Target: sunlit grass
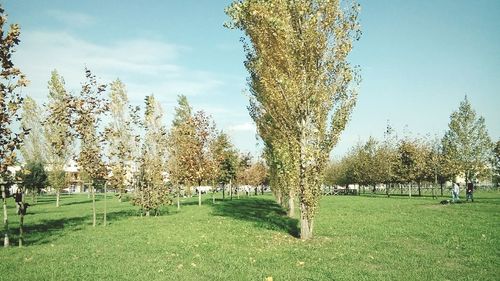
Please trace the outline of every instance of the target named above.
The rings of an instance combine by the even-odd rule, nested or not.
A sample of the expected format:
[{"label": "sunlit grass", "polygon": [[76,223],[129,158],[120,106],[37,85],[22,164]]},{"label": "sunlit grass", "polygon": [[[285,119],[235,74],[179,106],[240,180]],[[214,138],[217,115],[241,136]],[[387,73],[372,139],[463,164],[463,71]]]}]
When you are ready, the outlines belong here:
[{"label": "sunlit grass", "polygon": [[[269,275],[278,280],[498,280],[500,256],[500,193],[476,193],[476,202],[467,204],[439,205],[441,199],[374,196],[324,196],[314,227],[315,239],[304,242],[297,238],[297,220],[288,218],[283,210],[277,206],[269,195],[248,197],[212,203],[208,195],[202,207],[198,207],[196,198],[184,200],[180,213],[173,206],[165,209],[160,217],[139,217],[138,210],[127,202],[119,203],[114,197],[108,200],[108,224],[105,228],[102,223],[95,228],[91,227],[91,202],[86,195],[63,196],[61,207],[56,209],[53,197],[42,197],[37,204],[29,209],[25,221],[27,230],[25,247],[0,248],[0,280],[262,280]],[[18,218],[10,201],[11,244],[17,244]],[[103,214],[104,202],[100,196],[97,209]]]}]

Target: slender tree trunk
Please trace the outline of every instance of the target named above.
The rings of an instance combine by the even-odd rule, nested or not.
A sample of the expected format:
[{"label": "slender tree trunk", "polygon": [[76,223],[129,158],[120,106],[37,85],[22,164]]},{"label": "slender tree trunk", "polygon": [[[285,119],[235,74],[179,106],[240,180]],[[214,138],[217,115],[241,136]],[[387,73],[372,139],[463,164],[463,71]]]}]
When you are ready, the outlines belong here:
[{"label": "slender tree trunk", "polygon": [[264,187],[265,186],[261,185],[261,195],[264,195]]},{"label": "slender tree trunk", "polygon": [[103,223],[105,227],[107,224],[107,182],[105,182],[104,187],[104,219]]},{"label": "slender tree trunk", "polygon": [[216,182],[212,181],[212,194],[213,204],[215,204],[215,192],[216,190],[215,183]]},{"label": "slender tree trunk", "polygon": [[233,189],[232,182],[231,178],[229,183],[230,189],[230,200],[234,199],[233,198]]},{"label": "slender tree trunk", "polygon": [[421,197],[421,183],[419,182],[417,183],[418,191],[418,196]]},{"label": "slender tree trunk", "polygon": [[239,196],[239,187],[237,183],[236,188],[236,193],[237,199],[241,198]]},{"label": "slender tree trunk", "polygon": [[180,186],[178,187],[177,198],[177,210],[180,210]]},{"label": "slender tree trunk", "polygon": [[295,215],[295,196],[293,192],[291,191],[289,192],[288,205],[288,217],[293,218]]},{"label": "slender tree trunk", "polygon": [[60,189],[56,190],[56,207],[60,207],[60,190],[58,190]]},{"label": "slender tree trunk", "polygon": [[281,191],[276,191],[275,194],[277,203],[281,206],[283,207],[283,199],[281,193]]},{"label": "slender tree trunk", "polygon": [[440,188],[441,196],[443,196],[444,189],[442,181],[440,184]]},{"label": "slender tree trunk", "polygon": [[198,205],[201,206],[201,190],[200,185],[201,185],[199,182],[198,187]]},{"label": "slender tree trunk", "polygon": [[4,247],[8,247],[9,245],[9,239],[8,232],[9,234],[8,222],[8,218],[6,201],[7,197],[6,189],[6,185],[2,183],[2,190],[3,210],[3,214],[4,234]]},{"label": "slender tree trunk", "polygon": [[222,186],[222,199],[224,202],[225,196],[225,183],[223,183]]},{"label": "slender tree trunk", "polygon": [[122,196],[123,196],[122,190],[120,187],[119,192],[118,200],[121,204],[122,200]]},{"label": "slender tree trunk", "polygon": [[19,235],[19,247],[22,247],[24,238],[23,236],[24,232],[23,227],[24,222],[25,206],[25,201],[24,192],[22,188],[21,190],[21,198],[19,214],[20,216]]},{"label": "slender tree trunk", "polygon": [[410,184],[409,187],[409,198],[411,198],[412,188],[412,184]]},{"label": "slender tree trunk", "polygon": [[96,225],[96,211],[95,200],[95,196],[94,183],[93,180],[90,186],[92,195],[92,204],[93,218],[93,222],[92,224],[94,228]]},{"label": "slender tree trunk", "polygon": [[390,196],[389,190],[390,188],[390,184],[386,184],[386,194],[389,199]]}]

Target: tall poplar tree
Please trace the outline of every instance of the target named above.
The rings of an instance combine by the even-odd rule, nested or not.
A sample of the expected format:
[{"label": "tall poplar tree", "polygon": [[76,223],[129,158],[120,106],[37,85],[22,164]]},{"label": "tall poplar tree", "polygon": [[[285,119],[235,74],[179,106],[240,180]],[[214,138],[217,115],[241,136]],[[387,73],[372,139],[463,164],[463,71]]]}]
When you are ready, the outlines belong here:
[{"label": "tall poplar tree", "polygon": [[166,129],[162,123],[163,119],[163,112],[159,103],[152,95],[145,98],[145,111],[143,124],[145,132],[144,141],[142,145],[141,156],[139,165],[140,177],[139,189],[134,202],[139,205],[146,216],[150,215],[151,211],[155,212],[155,216],[159,214],[159,208],[170,201],[168,191],[164,179],[167,169],[166,165],[167,155],[166,141],[167,133]]},{"label": "tall poplar tree", "polygon": [[216,166],[216,162],[213,157],[212,152],[210,148],[215,139],[215,124],[211,118],[202,111],[197,111],[193,117],[193,122],[195,130],[195,134],[191,136],[190,142],[191,144],[189,153],[193,156],[190,159],[191,163],[189,173],[191,176],[191,182],[198,186],[198,205],[201,206],[201,189],[200,189],[202,182],[211,182],[211,180],[216,173],[214,173]]},{"label": "tall poplar tree", "polygon": [[134,109],[130,108],[126,91],[125,86],[118,78],[110,86],[110,106],[111,120],[106,130],[106,137],[108,144],[108,157],[111,170],[111,175],[109,179],[109,185],[113,187],[119,191],[119,201],[121,202],[125,189],[130,180],[129,175],[132,170],[134,143],[134,137],[131,117],[129,115]]},{"label": "tall poplar tree", "polygon": [[23,98],[19,90],[27,85],[28,81],[20,69],[14,66],[12,60],[12,56],[15,51],[15,47],[19,44],[20,28],[18,24],[11,24],[10,28],[6,28],[7,16],[0,4],[0,65],[1,69],[0,74],[0,183],[2,191],[4,235],[4,248],[9,246],[7,206],[6,204],[7,194],[7,187],[6,185],[10,175],[7,168],[15,163],[16,157],[16,149],[19,149],[25,136],[30,131],[26,128],[21,128],[16,131],[13,127],[15,122],[20,121],[19,110],[23,103]]},{"label": "tall poplar tree", "polygon": [[46,143],[44,139],[44,133],[42,123],[42,112],[35,100],[31,97],[27,96],[23,104],[22,108],[21,123],[22,127],[30,129],[30,133],[24,140],[20,150],[24,161],[26,164],[24,171],[30,171],[28,177],[23,177],[24,182],[29,178],[30,184],[24,184],[26,190],[32,192],[32,201],[34,202],[37,194],[40,189],[44,187],[45,180],[40,180],[39,184],[34,184],[35,180],[33,179],[42,179],[33,174],[32,168],[36,167],[37,173],[41,170],[43,171],[46,164],[46,156],[45,154],[46,150],[44,147]]},{"label": "tall poplar tree", "polygon": [[195,134],[195,130],[193,121],[192,110],[185,95],[180,95],[178,98],[178,104],[175,110],[174,118],[172,122],[172,126],[168,136],[168,149],[169,157],[167,165],[168,169],[169,179],[176,193],[177,201],[177,208],[180,209],[180,196],[183,189],[185,193],[188,192],[191,184],[191,177],[190,173],[193,164],[191,152],[192,146],[191,136]]},{"label": "tall poplar tree", "polygon": [[459,175],[463,176],[466,181],[474,180],[482,173],[484,173],[487,169],[492,150],[492,143],[487,131],[484,118],[477,115],[467,97],[460,103],[458,110],[453,112],[450,117],[449,128],[442,139],[443,151],[450,167]]},{"label": "tall poplar tree", "polygon": [[[225,10],[232,20],[228,27],[238,28],[245,32],[250,41],[245,44],[246,58],[245,65],[250,74],[249,83],[251,95],[250,113],[257,124],[262,117],[273,125],[273,135],[278,135],[286,141],[289,152],[297,160],[298,166],[292,168],[298,171],[298,195],[300,203],[301,239],[310,239],[313,233],[314,217],[317,210],[320,196],[322,175],[329,155],[345,127],[356,101],[356,91],[353,86],[360,80],[355,70],[347,61],[347,57],[360,34],[358,20],[359,4],[343,5],[337,0],[281,0],[273,1],[245,0],[235,2]],[[261,135],[265,142],[267,137]]]},{"label": "tall poplar tree", "polygon": [[70,96],[65,87],[64,78],[54,70],[48,83],[48,102],[45,106],[45,110],[47,115],[44,121],[44,134],[46,143],[45,147],[46,153],[45,152],[47,167],[49,168],[48,177],[49,184],[56,192],[56,207],[60,206],[60,193],[67,183],[66,175],[64,168],[73,155],[74,135],[71,129],[71,119]]},{"label": "tall poplar tree", "polygon": [[[170,158],[168,166],[170,179],[177,188],[177,194],[179,194],[181,185],[188,189],[193,186],[198,186],[198,204],[201,205],[201,192],[200,187],[203,182],[212,182],[215,176],[216,162],[212,154],[211,147],[215,138],[215,125],[209,116],[202,111],[192,113],[192,109],[189,104],[186,97],[182,95],[178,97],[178,105],[175,110],[174,118],[169,136],[169,144]],[[178,196],[178,209],[180,205]]]},{"label": "tall poplar tree", "polygon": [[69,102],[73,116],[72,125],[76,132],[77,137],[80,139],[80,150],[78,158],[78,162],[81,172],[85,173],[90,179],[90,191],[92,195],[93,225],[95,228],[96,222],[95,189],[103,183],[107,175],[107,171],[103,161],[103,152],[101,147],[104,140],[102,132],[99,131],[101,119],[103,114],[107,113],[109,106],[108,100],[103,96],[107,86],[98,83],[96,77],[89,69],[85,69],[85,80],[82,84],[80,95],[76,96],[71,96]]},{"label": "tall poplar tree", "polygon": [[224,201],[225,195],[226,185],[231,184],[235,180],[238,161],[238,152],[230,141],[230,140],[227,134],[223,132],[220,132],[215,139],[213,143],[211,148],[215,163],[217,167],[215,175],[215,182],[218,184],[222,184],[222,190],[223,194],[222,198]]},{"label": "tall poplar tree", "polygon": [[40,108],[32,97],[27,96],[23,104],[22,108],[21,123],[22,127],[30,129],[30,133],[24,140],[21,150],[22,155],[25,162],[30,163],[45,163],[44,146],[45,142],[44,137],[44,133],[42,125],[42,112]]}]

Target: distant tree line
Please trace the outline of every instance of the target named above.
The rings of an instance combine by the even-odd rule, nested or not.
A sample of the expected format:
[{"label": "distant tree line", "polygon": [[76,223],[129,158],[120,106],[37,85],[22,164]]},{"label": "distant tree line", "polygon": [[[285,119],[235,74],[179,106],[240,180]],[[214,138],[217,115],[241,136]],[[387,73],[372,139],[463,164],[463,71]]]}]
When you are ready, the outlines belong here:
[{"label": "distant tree line", "polygon": [[324,183],[330,186],[335,185],[346,186],[350,184],[358,184],[362,186],[375,188],[378,184],[384,184],[388,196],[392,188],[403,185],[416,185],[420,196],[422,184],[439,185],[443,195],[443,185],[448,181],[456,181],[459,176],[466,182],[491,181],[498,186],[499,141],[494,145],[491,140],[486,129],[484,118],[477,115],[466,96],[456,111],[451,114],[449,128],[441,138],[410,137],[399,138],[389,125],[382,142],[371,137],[365,142],[356,145],[340,160],[331,162],[325,174]]}]

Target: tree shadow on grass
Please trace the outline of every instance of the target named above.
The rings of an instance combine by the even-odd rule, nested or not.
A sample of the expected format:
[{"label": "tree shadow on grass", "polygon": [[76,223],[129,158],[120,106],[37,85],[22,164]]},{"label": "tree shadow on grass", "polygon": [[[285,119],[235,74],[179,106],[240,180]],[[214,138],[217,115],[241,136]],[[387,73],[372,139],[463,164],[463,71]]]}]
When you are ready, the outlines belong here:
[{"label": "tree shadow on grass", "polygon": [[[80,204],[87,204],[92,203],[92,199],[86,199],[88,200],[78,201],[62,202],[61,201],[61,206],[77,205]],[[96,198],[95,202],[101,201]]]},{"label": "tree shadow on grass", "polygon": [[[91,228],[92,218],[91,214],[86,216],[44,220],[39,221],[34,224],[28,224],[24,226],[24,244],[28,246],[31,245],[40,245],[50,243],[72,232],[82,230],[90,226]],[[107,214],[107,218],[108,224],[112,224],[114,221],[118,221],[135,215],[134,210],[123,210],[125,211],[111,212]],[[11,240],[15,243],[19,240],[18,229],[19,231],[18,225],[11,225],[10,230]],[[102,215],[102,213],[98,215],[97,221],[98,223],[97,227],[102,227]]]},{"label": "tree shadow on grass", "polygon": [[254,222],[256,226],[266,229],[284,231],[295,237],[299,237],[298,220],[287,216],[286,211],[273,200],[256,197],[248,197],[239,199],[220,201],[215,205],[211,205],[213,208],[213,215],[233,218],[246,221]]}]

